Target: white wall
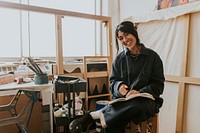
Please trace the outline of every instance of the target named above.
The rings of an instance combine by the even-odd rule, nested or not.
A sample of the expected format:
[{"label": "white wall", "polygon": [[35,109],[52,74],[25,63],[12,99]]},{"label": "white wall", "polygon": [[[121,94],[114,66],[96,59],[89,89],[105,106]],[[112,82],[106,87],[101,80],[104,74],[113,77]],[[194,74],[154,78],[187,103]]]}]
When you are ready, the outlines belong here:
[{"label": "white wall", "polygon": [[153,10],[157,10],[157,6],[158,0],[120,0],[120,11],[121,15],[120,13],[121,20],[130,16],[136,16],[144,14],[148,12],[152,12]]},{"label": "white wall", "polygon": [[[112,27],[113,39],[112,37],[113,45],[113,57],[115,57],[116,53],[115,41],[115,37],[114,35],[116,26],[124,19],[131,16],[138,16],[146,13],[151,12],[157,9],[156,7],[157,7],[158,0],[109,0],[108,6],[109,10],[109,16],[113,17],[112,18]],[[120,3],[120,6],[117,4]],[[121,11],[118,11],[119,10]]]}]

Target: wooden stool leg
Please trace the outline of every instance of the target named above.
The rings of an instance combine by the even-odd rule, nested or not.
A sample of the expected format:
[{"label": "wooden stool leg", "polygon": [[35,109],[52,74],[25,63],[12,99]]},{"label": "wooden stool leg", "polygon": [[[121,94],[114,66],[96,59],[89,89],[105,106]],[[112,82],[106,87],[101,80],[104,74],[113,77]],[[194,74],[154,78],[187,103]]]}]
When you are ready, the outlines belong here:
[{"label": "wooden stool leg", "polygon": [[146,133],[147,129],[147,121],[143,122],[141,124],[141,133]]},{"label": "wooden stool leg", "polygon": [[153,117],[152,124],[152,133],[157,133],[158,131],[157,132],[158,128],[158,116],[157,115]]},{"label": "wooden stool leg", "polygon": [[[151,118],[146,121],[142,122],[140,126],[140,133],[150,133],[148,132],[154,133],[158,133],[158,117],[156,114],[155,116]],[[132,121],[130,124],[130,130],[125,133],[136,133],[136,129],[137,125],[135,125]]]},{"label": "wooden stool leg", "polygon": [[132,121],[131,124],[131,133],[136,133],[136,126]]}]

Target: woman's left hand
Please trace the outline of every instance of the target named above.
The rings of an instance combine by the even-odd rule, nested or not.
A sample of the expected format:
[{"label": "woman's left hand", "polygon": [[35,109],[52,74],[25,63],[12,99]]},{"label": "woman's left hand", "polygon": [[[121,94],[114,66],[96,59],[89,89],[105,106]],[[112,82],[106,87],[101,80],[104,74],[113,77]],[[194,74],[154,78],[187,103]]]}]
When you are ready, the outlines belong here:
[{"label": "woman's left hand", "polygon": [[141,93],[139,91],[135,90],[131,90],[127,93],[126,97],[130,96],[131,95]]}]

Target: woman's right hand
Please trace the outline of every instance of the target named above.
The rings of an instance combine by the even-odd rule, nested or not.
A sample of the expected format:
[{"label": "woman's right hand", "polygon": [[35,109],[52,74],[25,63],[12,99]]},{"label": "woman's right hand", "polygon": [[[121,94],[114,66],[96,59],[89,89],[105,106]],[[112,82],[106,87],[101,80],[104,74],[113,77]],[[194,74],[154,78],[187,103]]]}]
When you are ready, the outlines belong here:
[{"label": "woman's right hand", "polygon": [[123,96],[125,96],[128,92],[128,86],[124,84],[121,84],[119,88],[119,93]]}]

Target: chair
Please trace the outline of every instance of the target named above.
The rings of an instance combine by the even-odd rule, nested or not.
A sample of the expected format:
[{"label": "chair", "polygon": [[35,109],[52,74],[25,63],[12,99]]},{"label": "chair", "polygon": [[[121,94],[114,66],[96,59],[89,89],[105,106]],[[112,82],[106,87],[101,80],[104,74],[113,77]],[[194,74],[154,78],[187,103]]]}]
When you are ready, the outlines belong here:
[{"label": "chair", "polygon": [[[1,105],[0,108],[0,112],[5,111],[9,111],[11,115],[11,117],[7,118],[0,119],[0,126],[8,125],[12,124],[16,124],[16,125],[18,128],[18,133],[27,133],[27,129],[30,118],[34,104],[35,103],[38,96],[37,97],[37,92],[31,92],[23,90],[19,90],[15,96],[13,98],[9,104],[5,105]],[[16,107],[20,96],[22,92],[26,94],[29,98],[28,102],[24,106],[19,114],[17,114]]]}]

